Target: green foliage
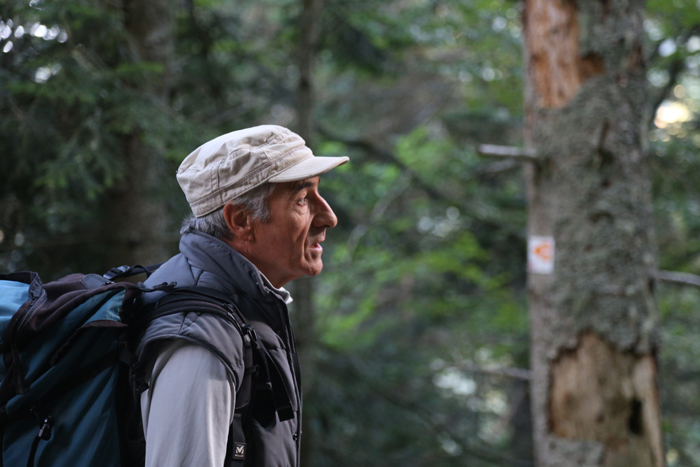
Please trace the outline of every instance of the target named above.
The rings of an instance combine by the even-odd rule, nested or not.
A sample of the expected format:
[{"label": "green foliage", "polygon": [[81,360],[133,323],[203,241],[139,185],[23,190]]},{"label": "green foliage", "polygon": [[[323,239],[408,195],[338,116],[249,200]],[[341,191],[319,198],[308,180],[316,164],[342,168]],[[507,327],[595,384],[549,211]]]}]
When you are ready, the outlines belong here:
[{"label": "green foliage", "polygon": [[[698,153],[700,138],[698,128],[700,104],[700,14],[694,1],[667,2],[653,1],[648,3],[648,17],[645,26],[653,53],[649,74],[651,96],[659,108],[654,108],[653,120],[650,124],[650,150],[652,157],[653,188],[656,224],[661,269],[700,274],[700,192],[697,181],[700,176],[700,159]],[[700,426],[697,422],[700,412],[694,392],[698,376],[696,363],[698,351],[695,338],[689,331],[697,326],[697,311],[700,306],[700,295],[695,288],[661,284],[658,290],[662,344],[660,356],[663,424],[668,466],[700,466]]]}]

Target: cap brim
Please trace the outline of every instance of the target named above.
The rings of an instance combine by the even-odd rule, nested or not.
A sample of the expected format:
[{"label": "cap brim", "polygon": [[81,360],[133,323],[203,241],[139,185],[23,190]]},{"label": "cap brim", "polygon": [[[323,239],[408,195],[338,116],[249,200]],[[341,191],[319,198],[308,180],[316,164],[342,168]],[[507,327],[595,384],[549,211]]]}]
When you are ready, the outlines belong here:
[{"label": "cap brim", "polygon": [[274,183],[290,182],[303,180],[323,174],[349,161],[348,157],[345,156],[341,157],[310,157],[269,179],[268,181]]}]

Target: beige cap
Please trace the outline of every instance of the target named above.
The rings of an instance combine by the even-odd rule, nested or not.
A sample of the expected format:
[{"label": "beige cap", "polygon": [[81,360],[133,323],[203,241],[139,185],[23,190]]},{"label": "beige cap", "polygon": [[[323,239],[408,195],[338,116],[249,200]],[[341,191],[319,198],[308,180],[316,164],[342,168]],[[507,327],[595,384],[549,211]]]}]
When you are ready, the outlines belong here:
[{"label": "beige cap", "polygon": [[277,183],[304,180],[324,173],[348,161],[349,157],[315,157],[300,136],[283,127],[272,125],[263,125],[225,134],[202,145],[186,157],[177,171],[177,179],[195,216],[201,217],[223,207],[226,203],[267,182]]}]

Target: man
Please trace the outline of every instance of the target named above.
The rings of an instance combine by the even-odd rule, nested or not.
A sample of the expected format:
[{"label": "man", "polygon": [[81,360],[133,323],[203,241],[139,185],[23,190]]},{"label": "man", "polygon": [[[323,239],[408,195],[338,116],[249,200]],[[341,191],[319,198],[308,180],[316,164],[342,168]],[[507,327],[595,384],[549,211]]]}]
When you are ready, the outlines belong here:
[{"label": "man", "polygon": [[[225,465],[242,465],[241,458],[245,455],[245,466],[298,466],[301,428],[301,396],[296,351],[286,306],[292,299],[283,286],[290,281],[303,275],[317,275],[322,269],[322,244],[327,229],[338,224],[333,211],[319,193],[319,175],[348,161],[347,157],[330,158],[315,157],[299,136],[282,127],[267,125],[229,133],[202,145],[184,160],[176,176],[194,214],[183,223],[179,254],[163,265],[146,282],[147,286],[177,281],[177,286],[200,286],[243,299],[250,305],[241,308],[246,324],[252,325],[270,360],[267,366],[279,371],[280,379],[275,383],[288,397],[288,408],[280,409],[267,421],[254,417],[247,419],[245,447],[236,442],[236,396],[244,376],[243,339],[235,324],[215,314],[195,313],[187,310],[155,320],[146,330],[138,350],[147,388],[141,395],[142,420],[146,442],[146,465],[162,467],[178,466],[221,467]],[[145,303],[157,301],[163,292],[153,292]]]}]

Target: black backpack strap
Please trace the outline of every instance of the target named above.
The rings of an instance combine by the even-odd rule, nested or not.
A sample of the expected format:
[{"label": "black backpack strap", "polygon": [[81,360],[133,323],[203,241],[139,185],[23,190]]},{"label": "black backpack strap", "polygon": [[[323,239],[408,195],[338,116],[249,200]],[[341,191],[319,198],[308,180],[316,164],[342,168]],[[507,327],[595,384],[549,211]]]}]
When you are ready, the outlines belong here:
[{"label": "black backpack strap", "polygon": [[[254,409],[254,417],[262,426],[266,426],[274,420],[275,411],[280,421],[285,421],[294,418],[294,411],[292,403],[294,395],[290,393],[290,389],[285,382],[282,370],[278,366],[275,360],[270,354],[267,348],[257,341],[253,347],[254,351],[260,354],[259,360],[264,363],[265,379],[259,379],[255,387],[255,393],[262,393],[262,397],[268,398],[265,403],[257,404]],[[239,306],[246,302],[251,307],[255,308],[260,306],[257,301],[246,295],[240,297]]]},{"label": "black backpack strap", "polygon": [[[253,331],[251,335],[253,353],[259,355],[255,364],[265,368],[264,379],[254,388],[254,392],[268,389],[272,390],[274,408],[278,414],[280,422],[294,418],[294,412],[292,404],[293,397],[284,381],[283,374],[265,347],[258,340]],[[245,319],[239,308],[239,304],[235,304],[232,297],[218,290],[202,287],[179,287],[172,290],[158,302],[158,307],[164,307],[165,303],[170,303],[180,300],[184,297],[198,299],[198,298],[218,304],[237,316],[239,322],[244,324],[239,330],[245,334],[246,330]],[[262,422],[268,420],[269,414],[259,412],[255,418]],[[251,306],[257,305],[244,297],[240,297]],[[249,330],[253,328],[248,325]]]},{"label": "black backpack strap", "polygon": [[243,352],[244,374],[240,386],[236,394],[235,402],[234,419],[229,429],[225,467],[243,467],[247,454],[248,446],[244,425],[249,426],[249,416],[255,393],[253,386],[253,378],[260,373],[260,366],[255,364],[255,360],[253,348],[257,343],[257,337],[254,330],[251,326],[243,324],[241,328],[243,332],[244,354]]},{"label": "black backpack strap", "polygon": [[[208,302],[217,303],[226,308],[230,306],[235,307],[235,305],[233,297],[227,294],[212,288],[193,286],[182,286],[167,290],[168,294],[159,300],[157,306],[160,306],[164,300],[175,300],[179,297],[186,296],[190,298],[203,300]],[[239,320],[244,324],[244,319],[236,307],[236,309],[232,311],[235,311]]]},{"label": "black backpack strap", "polygon": [[227,449],[224,467],[238,467],[244,465],[247,454],[247,446],[245,434],[243,427],[243,417],[241,413],[235,413],[233,422],[229,429],[229,433],[227,445]]},{"label": "black backpack strap", "polygon": [[[294,417],[291,400],[281,372],[274,360],[259,340],[252,326],[246,324],[245,319],[233,297],[218,290],[196,286],[194,287],[178,287],[167,290],[166,294],[142,313],[132,317],[131,325],[137,328],[157,318],[187,310],[197,312],[216,314],[232,322],[241,333],[244,345],[243,353],[244,375],[236,395],[236,406],[234,412],[234,420],[229,429],[229,436],[225,465],[229,467],[242,467],[249,447],[246,442],[247,428],[251,426],[251,416],[263,426],[267,426],[274,421],[275,413],[282,422]],[[146,386],[137,384],[138,390],[143,391]]]},{"label": "black backpack strap", "polygon": [[149,266],[133,265],[135,266],[124,265],[112,268],[111,270],[102,275],[103,277],[111,281],[144,273],[149,276],[164,263],[153,264]]}]

